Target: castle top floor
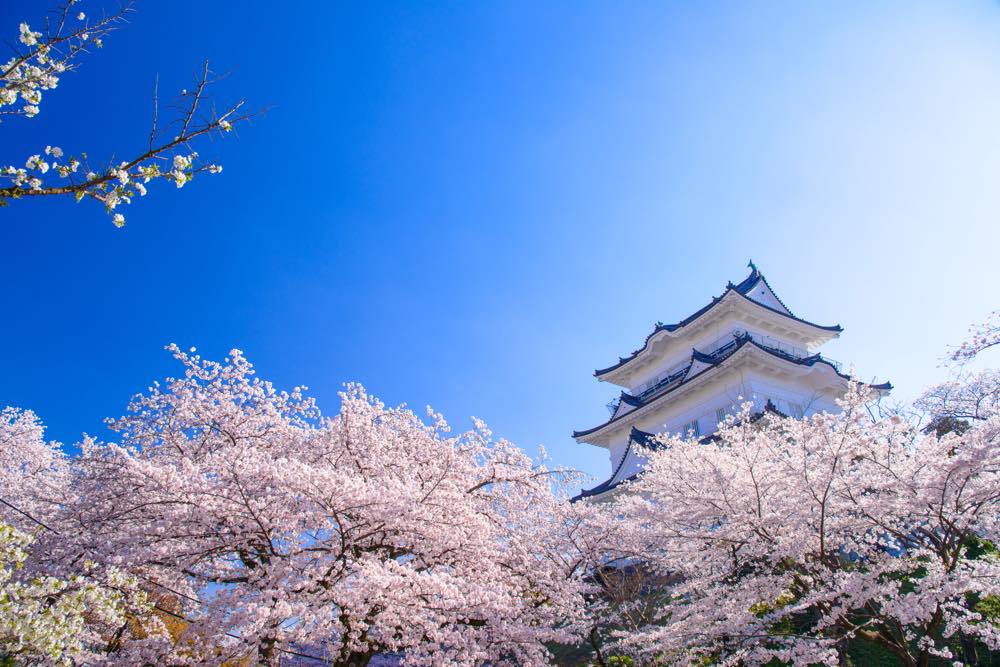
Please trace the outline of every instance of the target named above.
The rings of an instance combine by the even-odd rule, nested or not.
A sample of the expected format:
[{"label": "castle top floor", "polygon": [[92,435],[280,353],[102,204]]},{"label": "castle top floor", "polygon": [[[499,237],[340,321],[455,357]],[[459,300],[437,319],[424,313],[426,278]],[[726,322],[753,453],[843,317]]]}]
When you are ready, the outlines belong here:
[{"label": "castle top floor", "polygon": [[640,348],[609,367],[596,370],[593,374],[600,380],[621,386],[634,393],[657,381],[673,367],[685,364],[693,349],[708,351],[729,341],[735,336],[748,334],[790,354],[804,357],[826,342],[839,336],[842,329],[839,325],[829,326],[819,325],[795,316],[778,297],[758,268],[751,262],[749,275],[738,284],[729,283],[721,296],[715,297],[705,306],[681,321],[671,324],[658,323]]}]

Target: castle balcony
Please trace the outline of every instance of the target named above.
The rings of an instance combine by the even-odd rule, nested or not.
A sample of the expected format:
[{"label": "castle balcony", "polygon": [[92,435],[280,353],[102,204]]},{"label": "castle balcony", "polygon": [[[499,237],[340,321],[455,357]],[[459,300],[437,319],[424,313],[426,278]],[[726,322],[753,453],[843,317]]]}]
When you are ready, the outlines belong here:
[{"label": "castle balcony", "polygon": [[[713,353],[713,358],[721,352],[723,353],[714,360],[720,360],[735,350],[741,340],[750,340],[766,350],[773,353],[777,356],[796,362],[806,359],[813,358],[824,361],[832,366],[838,373],[842,373],[842,366],[840,362],[815,353],[811,354],[804,349],[771,337],[743,331],[736,331],[730,340]],[[723,348],[727,349],[724,353]]]},{"label": "castle balcony", "polygon": [[803,348],[791,345],[786,342],[771,337],[748,332],[739,331],[734,334],[735,339],[746,338],[752,340],[758,345],[785,358],[794,361],[811,358],[817,358],[826,362],[833,366],[838,373],[842,372],[842,363],[825,356],[809,352]]}]

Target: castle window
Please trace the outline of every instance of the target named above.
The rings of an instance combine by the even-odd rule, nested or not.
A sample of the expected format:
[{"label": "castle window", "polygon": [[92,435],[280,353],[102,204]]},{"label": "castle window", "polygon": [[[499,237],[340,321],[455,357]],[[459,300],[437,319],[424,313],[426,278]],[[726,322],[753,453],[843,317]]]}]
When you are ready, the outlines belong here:
[{"label": "castle window", "polygon": [[719,408],[716,413],[716,418],[718,423],[724,422],[726,418],[726,408]]},{"label": "castle window", "polygon": [[694,436],[698,436],[702,433],[700,433],[699,421],[696,419],[684,425],[683,429],[684,435],[693,434]]}]

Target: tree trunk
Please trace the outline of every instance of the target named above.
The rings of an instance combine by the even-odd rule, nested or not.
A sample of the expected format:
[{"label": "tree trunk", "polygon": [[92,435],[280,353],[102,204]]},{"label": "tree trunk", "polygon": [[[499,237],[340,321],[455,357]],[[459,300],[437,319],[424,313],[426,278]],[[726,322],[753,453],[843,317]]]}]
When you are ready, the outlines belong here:
[{"label": "tree trunk", "polygon": [[274,639],[260,638],[258,646],[258,667],[280,667],[280,653]]},{"label": "tree trunk", "polygon": [[367,667],[373,656],[373,654],[369,652],[353,652],[341,658],[339,658],[333,663],[333,667]]},{"label": "tree trunk", "polygon": [[979,664],[977,647],[975,640],[962,633],[960,638],[963,656],[962,657],[966,665],[970,667],[977,667]]},{"label": "tree trunk", "polygon": [[603,657],[597,637],[597,628],[593,627],[588,636],[589,641],[595,653],[595,657],[598,667],[607,667],[606,663]]},{"label": "tree trunk", "polygon": [[838,656],[838,663],[839,667],[851,667],[851,662],[848,653],[849,640],[845,637],[838,640],[836,647]]}]

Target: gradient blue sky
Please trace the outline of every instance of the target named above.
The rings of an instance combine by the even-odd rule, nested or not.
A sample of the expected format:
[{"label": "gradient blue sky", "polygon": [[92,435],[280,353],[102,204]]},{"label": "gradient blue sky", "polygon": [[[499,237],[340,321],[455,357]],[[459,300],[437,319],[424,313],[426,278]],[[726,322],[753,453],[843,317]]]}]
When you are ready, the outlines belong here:
[{"label": "gradient blue sky", "polygon": [[[815,322],[844,324],[845,334],[825,350],[867,378],[892,379],[902,400],[943,374],[936,361],[997,303],[1000,191],[1000,4],[984,1],[906,2],[553,3],[282,3],[142,2],[129,24],[46,97],[39,118],[3,122],[2,162],[18,162],[50,143],[100,159],[135,152],[147,136],[152,78],[159,72],[161,96],[186,86],[202,57],[234,73],[216,91],[220,102],[242,95],[272,110],[234,139],[200,146],[202,155],[225,164],[223,175],[201,177],[180,192],[163,185],[125,211],[129,225],[118,231],[96,207],[64,201],[17,202],[1,212],[0,282],[5,292],[0,341],[0,402],[35,409],[47,423],[50,437],[72,442],[84,431],[103,435],[101,418],[121,414],[131,394],[178,368],[161,347],[173,341],[217,357],[238,346],[278,385],[306,384],[329,413],[343,381],[360,381],[389,403],[432,404],[462,428],[474,414],[529,450],[543,442],[555,461],[601,477],[608,472],[606,451],[572,442],[569,432],[601,422],[615,390],[590,374],[639,346],[655,321],[681,319],[744,274],[752,256],[792,311]],[[0,20],[10,40],[16,35],[25,4],[3,3]],[[89,0],[80,7],[94,15],[101,4]]]}]

